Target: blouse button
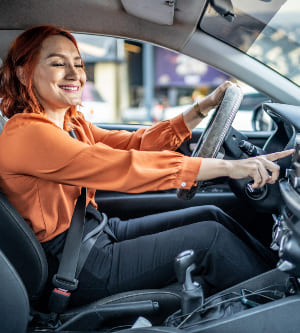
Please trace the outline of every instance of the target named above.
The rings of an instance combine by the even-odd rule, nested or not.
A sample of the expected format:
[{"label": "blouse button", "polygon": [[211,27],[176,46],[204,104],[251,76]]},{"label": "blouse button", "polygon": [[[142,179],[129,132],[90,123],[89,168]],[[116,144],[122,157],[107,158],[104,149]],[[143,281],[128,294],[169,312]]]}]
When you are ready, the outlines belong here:
[{"label": "blouse button", "polygon": [[186,182],[182,182],[181,185],[181,187],[185,187],[186,186]]}]

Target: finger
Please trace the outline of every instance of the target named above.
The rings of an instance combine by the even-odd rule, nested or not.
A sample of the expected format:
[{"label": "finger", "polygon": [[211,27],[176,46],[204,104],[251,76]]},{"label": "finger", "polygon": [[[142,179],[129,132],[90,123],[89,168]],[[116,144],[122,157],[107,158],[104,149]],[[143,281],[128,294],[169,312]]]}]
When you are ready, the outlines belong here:
[{"label": "finger", "polygon": [[269,174],[269,178],[266,183],[270,184],[274,184],[275,182],[275,180],[274,182],[272,178]]},{"label": "finger", "polygon": [[254,162],[254,168],[252,176],[253,180],[252,188],[258,188],[262,182],[262,176],[259,170],[260,170],[260,168],[261,162],[257,159],[256,159],[252,162]]},{"label": "finger", "polygon": [[279,176],[280,169],[279,165],[276,164],[267,159],[265,156],[261,156],[259,157],[258,157],[261,161],[265,169],[265,170],[269,170],[271,172],[271,176],[267,173],[268,174],[268,178],[266,181],[266,182],[271,183],[275,183]]},{"label": "finger", "polygon": [[269,154],[266,155],[262,155],[270,161],[273,161],[281,159],[286,157],[294,153],[295,151],[295,149],[291,149],[283,151],[282,151]]},{"label": "finger", "polygon": [[229,86],[233,86],[234,84],[234,83],[230,81],[226,81],[223,83],[224,87],[225,85],[227,89]]},{"label": "finger", "polygon": [[[265,166],[264,163],[264,162],[268,160],[261,160],[257,158],[256,160],[257,168],[257,173],[258,173],[254,183],[255,185],[255,187],[263,187],[265,184],[269,179],[269,175]],[[267,161],[270,163],[272,162]]]},{"label": "finger", "polygon": [[269,179],[269,175],[266,168],[265,169],[265,165],[262,163],[260,163],[258,170],[258,171],[260,174],[261,178],[261,182],[259,183],[259,187],[261,187],[265,185],[265,184]]},{"label": "finger", "polygon": [[234,85],[233,83],[229,81],[225,81],[219,88],[220,88],[218,92],[217,97],[217,99],[219,104],[222,100],[224,96],[227,89],[228,88],[233,85]]},{"label": "finger", "polygon": [[234,85],[235,84],[229,81],[226,81],[221,85],[222,89],[221,88],[223,95],[224,95],[227,89],[228,87],[229,89],[229,87]]},{"label": "finger", "polygon": [[268,171],[269,169],[271,173],[271,178],[269,182],[269,183],[273,183],[274,184],[278,178],[279,177],[280,169],[279,165],[278,165],[274,163],[271,163],[273,164],[268,167]]},{"label": "finger", "polygon": [[253,189],[258,188],[259,188],[262,181],[261,176],[261,175],[258,170],[257,168],[257,171],[255,173],[252,178],[253,178],[253,184],[251,186]]}]

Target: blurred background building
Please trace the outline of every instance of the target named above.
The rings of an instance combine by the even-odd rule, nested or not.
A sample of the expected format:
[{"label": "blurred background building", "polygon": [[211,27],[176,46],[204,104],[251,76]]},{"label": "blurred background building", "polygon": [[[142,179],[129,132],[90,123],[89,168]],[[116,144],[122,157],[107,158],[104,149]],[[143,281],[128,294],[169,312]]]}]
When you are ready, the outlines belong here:
[{"label": "blurred background building", "polygon": [[147,123],[167,119],[181,112],[183,107],[192,103],[196,100],[204,96],[229,77],[225,74],[205,64],[186,56],[149,44],[108,37],[102,37],[91,35],[75,34],[85,64],[87,75],[87,83],[84,89],[82,111],[87,119],[93,122],[128,122]]}]

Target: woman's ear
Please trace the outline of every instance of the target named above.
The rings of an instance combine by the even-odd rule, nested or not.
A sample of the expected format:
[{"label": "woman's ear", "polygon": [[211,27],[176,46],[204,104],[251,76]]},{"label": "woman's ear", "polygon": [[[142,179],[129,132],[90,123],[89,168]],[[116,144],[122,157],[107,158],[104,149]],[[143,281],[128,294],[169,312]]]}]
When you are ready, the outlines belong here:
[{"label": "woman's ear", "polygon": [[18,78],[22,85],[27,86],[27,80],[24,69],[22,66],[17,66],[16,69],[16,74]]}]

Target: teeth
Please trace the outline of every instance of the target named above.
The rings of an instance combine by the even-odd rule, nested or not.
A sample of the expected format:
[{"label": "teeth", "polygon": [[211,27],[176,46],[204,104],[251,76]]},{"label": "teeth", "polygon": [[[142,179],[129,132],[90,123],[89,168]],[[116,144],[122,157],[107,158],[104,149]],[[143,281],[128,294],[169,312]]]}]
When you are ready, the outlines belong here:
[{"label": "teeth", "polygon": [[76,91],[78,90],[78,87],[65,86],[61,86],[62,89]]}]

